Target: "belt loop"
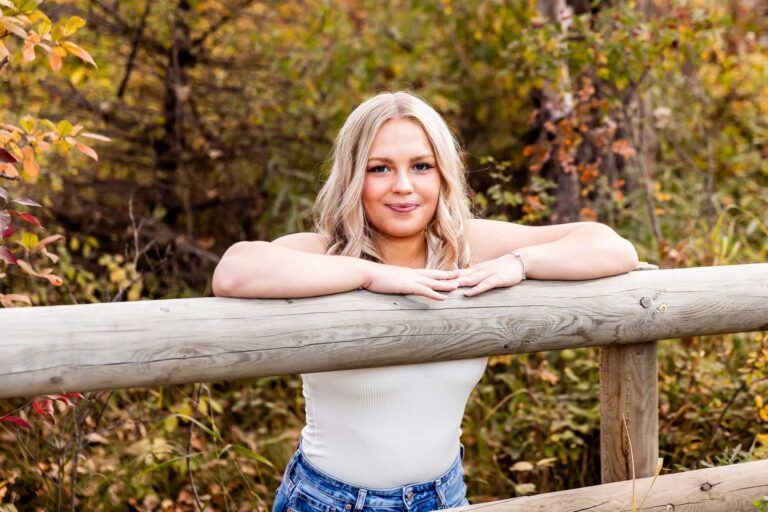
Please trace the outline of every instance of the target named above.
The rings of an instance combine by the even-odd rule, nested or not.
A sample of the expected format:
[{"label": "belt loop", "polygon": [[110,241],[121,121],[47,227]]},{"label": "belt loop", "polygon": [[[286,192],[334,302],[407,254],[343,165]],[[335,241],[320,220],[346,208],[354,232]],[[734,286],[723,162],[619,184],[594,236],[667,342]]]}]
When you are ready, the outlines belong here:
[{"label": "belt loop", "polygon": [[464,445],[460,443],[460,458],[463,463],[464,460],[465,449]]},{"label": "belt loop", "polygon": [[447,508],[447,500],[445,494],[446,489],[445,488],[446,486],[442,480],[443,479],[438,479],[434,481],[436,494],[437,494],[439,502],[439,509]]},{"label": "belt loop", "polygon": [[367,493],[367,489],[360,488],[359,490],[357,499],[355,504],[354,511],[357,512],[361,511],[363,509]]}]

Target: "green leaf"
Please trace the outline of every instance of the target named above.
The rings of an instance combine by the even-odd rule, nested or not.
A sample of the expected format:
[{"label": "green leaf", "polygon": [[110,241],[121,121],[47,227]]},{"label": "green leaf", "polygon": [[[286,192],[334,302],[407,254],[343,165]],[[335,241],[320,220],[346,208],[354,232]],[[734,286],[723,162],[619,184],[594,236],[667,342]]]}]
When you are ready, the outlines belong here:
[{"label": "green leaf", "polygon": [[229,444],[224,447],[219,454],[219,458],[223,454],[229,449],[231,449],[239,454],[262,463],[274,469],[276,469],[274,465],[269,460],[246,447],[241,445],[233,445]]},{"label": "green leaf", "polygon": [[18,5],[17,8],[20,13],[31,11],[37,8],[42,2],[42,0],[21,0]]},{"label": "green leaf", "polygon": [[67,120],[62,120],[56,125],[56,129],[59,134],[62,138],[66,137],[70,135],[73,129],[73,125]]},{"label": "green leaf", "polygon": [[37,26],[37,32],[43,37],[47,35],[51,30],[52,24],[50,20],[45,15]]},{"label": "green leaf", "polygon": [[37,124],[35,118],[29,115],[25,115],[20,121],[21,128],[25,130],[27,133],[31,134],[34,130]]}]

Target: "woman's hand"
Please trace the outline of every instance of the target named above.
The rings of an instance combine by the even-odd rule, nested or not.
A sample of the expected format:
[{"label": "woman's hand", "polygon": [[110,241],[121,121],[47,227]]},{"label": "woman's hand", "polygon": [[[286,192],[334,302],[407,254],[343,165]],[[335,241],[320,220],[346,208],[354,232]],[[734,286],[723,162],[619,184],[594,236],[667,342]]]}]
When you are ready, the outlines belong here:
[{"label": "woman's hand", "polygon": [[367,290],[378,293],[406,294],[420,295],[437,300],[444,300],[445,296],[438,291],[448,292],[456,290],[459,285],[457,279],[460,271],[451,271],[431,269],[416,269],[375,263],[368,267],[368,278],[363,286]]},{"label": "woman's hand", "polygon": [[510,254],[505,255],[457,271],[459,277],[454,281],[463,287],[473,287],[463,294],[468,297],[477,295],[490,289],[514,286],[523,280],[523,267],[519,258]]}]

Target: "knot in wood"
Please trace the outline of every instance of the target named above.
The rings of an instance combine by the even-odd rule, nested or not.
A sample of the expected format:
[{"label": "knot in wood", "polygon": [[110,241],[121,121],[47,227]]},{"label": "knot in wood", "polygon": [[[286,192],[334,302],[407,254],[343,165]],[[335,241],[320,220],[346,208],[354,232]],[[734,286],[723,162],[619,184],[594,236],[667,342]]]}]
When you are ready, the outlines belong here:
[{"label": "knot in wood", "polygon": [[640,305],[644,308],[649,308],[651,305],[652,300],[648,297],[642,297],[640,300]]},{"label": "knot in wood", "polygon": [[711,490],[712,486],[710,483],[705,483],[700,486],[700,489],[705,492]]}]

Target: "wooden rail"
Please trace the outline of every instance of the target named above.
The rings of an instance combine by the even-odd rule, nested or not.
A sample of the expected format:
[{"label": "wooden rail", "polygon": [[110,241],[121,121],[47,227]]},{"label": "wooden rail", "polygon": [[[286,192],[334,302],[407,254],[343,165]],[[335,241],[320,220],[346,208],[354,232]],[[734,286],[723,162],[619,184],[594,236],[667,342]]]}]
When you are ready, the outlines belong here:
[{"label": "wooden rail", "polygon": [[457,511],[508,512],[620,512],[718,512],[757,512],[753,502],[768,494],[768,460],[764,460],[659,476],[652,486],[653,478],[636,479],[634,495],[637,508],[633,509],[633,481],[625,481],[538,495],[517,498],[453,509]]},{"label": "wooden rail", "polygon": [[0,398],[245,378],[405,364],[601,345],[601,446],[603,483],[654,474],[658,452],[658,408],[656,340],[713,334],[768,330],[768,263],[641,272],[582,282],[527,281],[511,289],[493,290],[472,298],[465,298],[459,290],[442,302],[414,296],[383,295],[360,291],[307,299],[273,300],[205,298],[36,308],[0,309],[0,347]]}]

